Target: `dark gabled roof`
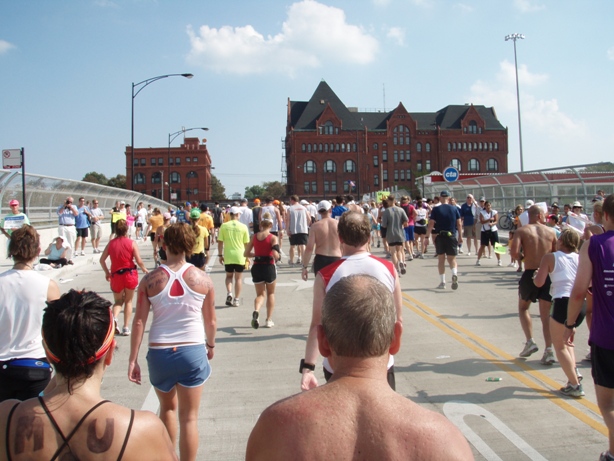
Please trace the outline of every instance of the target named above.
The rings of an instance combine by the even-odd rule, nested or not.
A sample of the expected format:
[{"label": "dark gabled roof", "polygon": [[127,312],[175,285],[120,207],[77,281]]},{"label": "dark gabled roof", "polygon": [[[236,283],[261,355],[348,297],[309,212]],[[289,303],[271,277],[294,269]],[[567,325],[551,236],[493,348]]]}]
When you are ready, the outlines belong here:
[{"label": "dark gabled roof", "polygon": [[[321,81],[309,101],[290,101],[290,122],[292,127],[297,130],[315,130],[317,120],[328,105],[342,121],[342,130],[359,130],[366,126],[370,130],[379,130],[386,129],[387,122],[394,111],[386,112],[351,112],[325,81]],[[471,106],[467,105],[449,105],[436,112],[408,113],[416,121],[419,130],[435,130],[438,126],[442,129],[461,129],[461,121]],[[488,108],[482,105],[472,106],[484,120],[486,130],[500,130],[505,129],[498,120],[493,108]]]}]

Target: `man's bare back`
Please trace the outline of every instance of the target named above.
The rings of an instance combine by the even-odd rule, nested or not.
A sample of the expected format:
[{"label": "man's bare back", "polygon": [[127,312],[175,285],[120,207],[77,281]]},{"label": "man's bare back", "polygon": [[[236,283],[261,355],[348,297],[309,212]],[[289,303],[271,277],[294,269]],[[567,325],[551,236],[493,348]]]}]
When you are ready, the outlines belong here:
[{"label": "man's bare back", "polygon": [[531,223],[523,226],[516,230],[512,244],[511,252],[514,259],[524,259],[525,270],[536,270],[539,266],[544,255],[551,252],[556,251],[556,234],[553,229],[538,223]]},{"label": "man's bare back", "polygon": [[443,416],[423,408],[393,391],[384,379],[378,382],[351,377],[343,377],[322,386],[279,402],[262,413],[248,443],[246,460],[332,460],[374,460],[381,459],[394,460],[473,460],[470,447],[458,429]]},{"label": "man's bare back", "polygon": [[[328,217],[316,222],[310,227],[310,235],[306,250],[314,251],[313,246],[315,246],[315,255],[341,257],[342,253],[341,252],[337,229],[338,225],[338,221]],[[313,244],[310,249],[310,243],[312,239],[313,234]]]}]

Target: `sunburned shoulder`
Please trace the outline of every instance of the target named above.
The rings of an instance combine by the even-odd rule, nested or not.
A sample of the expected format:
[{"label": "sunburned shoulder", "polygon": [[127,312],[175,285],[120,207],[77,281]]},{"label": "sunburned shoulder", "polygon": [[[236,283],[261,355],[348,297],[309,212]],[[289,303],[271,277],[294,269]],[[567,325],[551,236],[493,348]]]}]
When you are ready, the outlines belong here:
[{"label": "sunburned shoulder", "polygon": [[183,278],[190,288],[195,290],[201,293],[205,294],[211,290],[213,286],[211,279],[205,272],[195,267],[191,267],[184,272]]}]

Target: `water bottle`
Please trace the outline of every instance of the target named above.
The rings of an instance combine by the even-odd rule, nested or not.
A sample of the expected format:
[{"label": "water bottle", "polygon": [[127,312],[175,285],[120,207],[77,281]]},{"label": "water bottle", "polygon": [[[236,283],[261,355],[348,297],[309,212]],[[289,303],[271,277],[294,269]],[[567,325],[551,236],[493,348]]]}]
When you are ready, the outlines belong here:
[{"label": "water bottle", "polygon": [[502,378],[498,377],[489,377],[485,379],[487,380],[485,381],[490,382],[497,382],[502,381]]}]

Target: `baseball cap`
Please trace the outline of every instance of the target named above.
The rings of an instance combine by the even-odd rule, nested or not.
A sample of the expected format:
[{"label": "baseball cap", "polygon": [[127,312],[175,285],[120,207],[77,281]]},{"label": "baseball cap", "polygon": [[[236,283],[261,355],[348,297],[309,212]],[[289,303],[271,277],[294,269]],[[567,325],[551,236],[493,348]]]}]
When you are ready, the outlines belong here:
[{"label": "baseball cap", "polygon": [[559,206],[557,202],[553,202],[551,205],[552,208],[559,208]]},{"label": "baseball cap", "polygon": [[573,202],[572,208],[583,208],[583,205],[578,201],[574,201],[576,202]]},{"label": "baseball cap", "polygon": [[199,219],[201,214],[200,210],[195,208],[196,209],[192,209],[190,213],[190,218],[193,219]]},{"label": "baseball cap", "polygon": [[300,204],[303,205],[307,205],[310,203],[306,200],[304,199],[300,201]]},{"label": "baseball cap", "polygon": [[19,201],[15,199],[14,199],[9,202],[9,206],[13,206],[17,205],[17,206],[19,205]]},{"label": "baseball cap", "polygon": [[254,203],[258,204],[262,202],[259,200],[261,199],[257,198],[255,200],[254,198]]},{"label": "baseball cap", "polygon": [[279,205],[280,204],[279,199],[278,201],[277,199],[273,201],[274,206],[275,205]]},{"label": "baseball cap", "polygon": [[163,218],[166,220],[170,220],[171,218],[171,214],[169,212],[165,212],[163,215]]},{"label": "baseball cap", "polygon": [[443,190],[440,192],[440,196],[443,197],[448,197],[450,196],[448,191],[447,190]]},{"label": "baseball cap", "polygon": [[318,202],[317,209],[318,211],[322,210],[326,210],[327,211],[331,209],[331,204],[329,201],[325,200]]},{"label": "baseball cap", "polygon": [[532,200],[527,200],[525,204],[525,207],[529,207],[534,205],[534,201]]},{"label": "baseball cap", "polygon": [[478,201],[485,201],[485,197],[483,196],[479,198],[481,199]]},{"label": "baseball cap", "polygon": [[186,206],[191,206],[191,203],[190,202],[186,202]]},{"label": "baseball cap", "polygon": [[234,206],[230,208],[229,213],[235,215],[239,215],[241,214],[241,210],[238,207]]}]

